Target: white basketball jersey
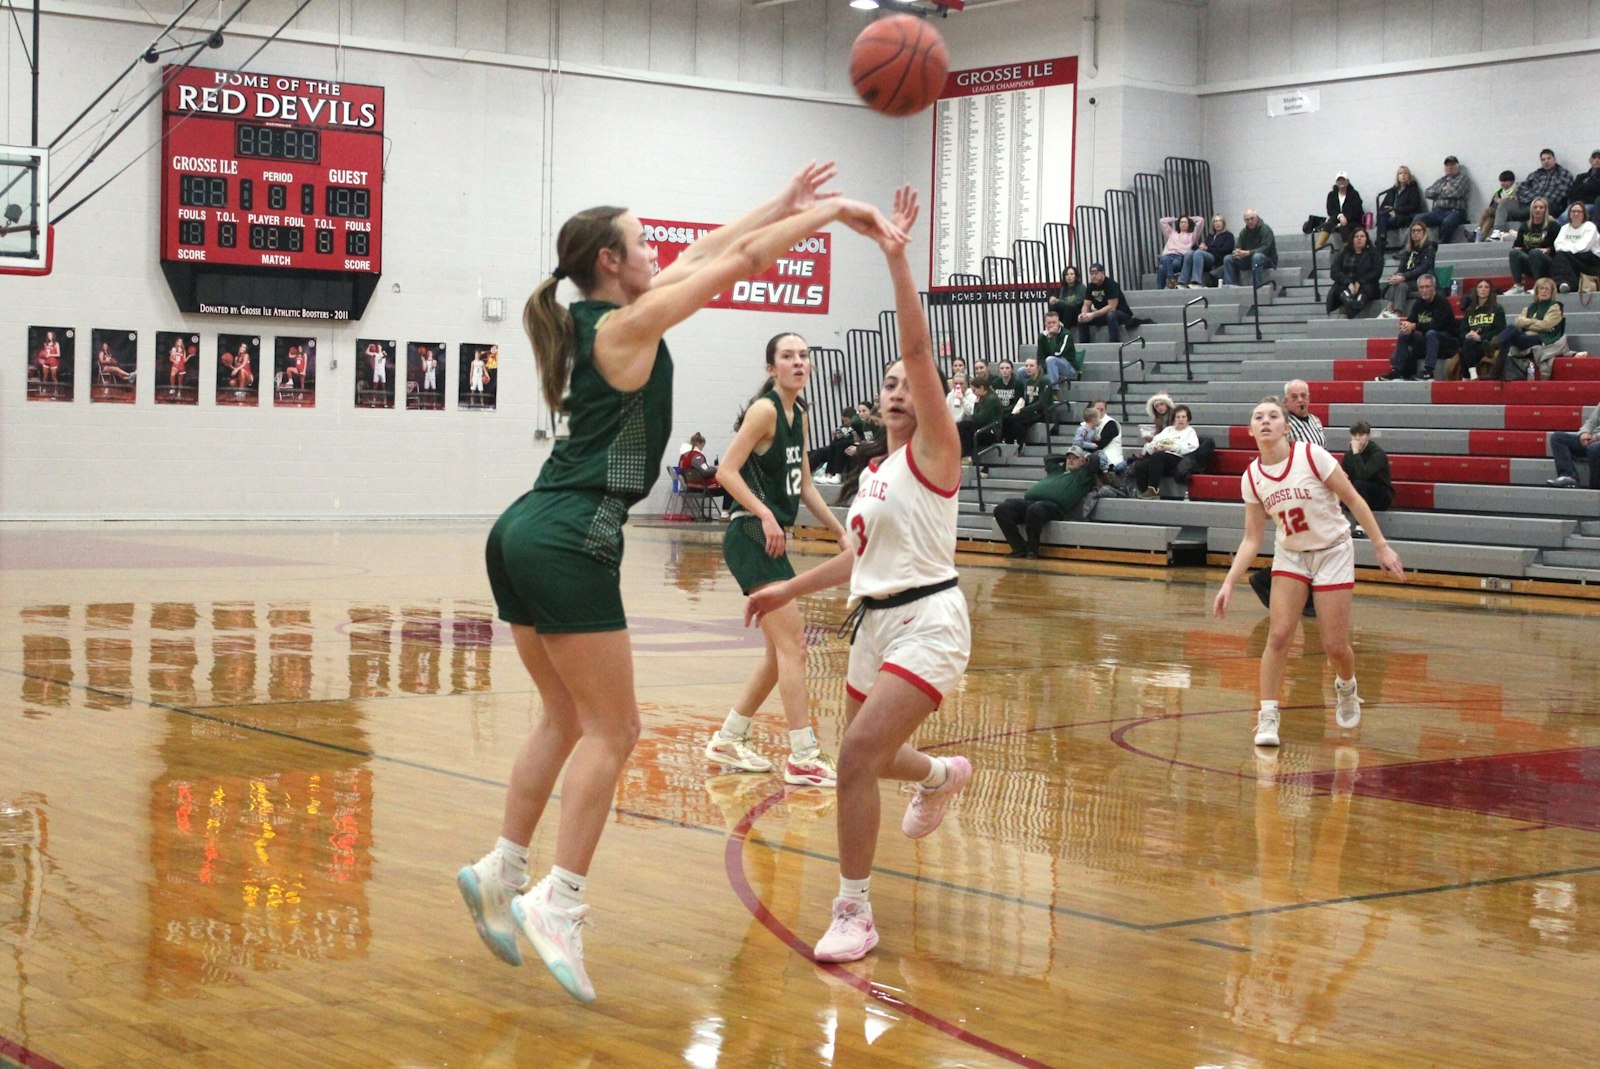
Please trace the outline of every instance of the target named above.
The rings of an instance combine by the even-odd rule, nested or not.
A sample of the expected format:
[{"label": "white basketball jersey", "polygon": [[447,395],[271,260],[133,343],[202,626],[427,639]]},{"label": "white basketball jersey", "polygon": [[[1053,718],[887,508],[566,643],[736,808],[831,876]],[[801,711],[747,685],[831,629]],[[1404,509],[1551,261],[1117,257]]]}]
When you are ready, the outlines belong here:
[{"label": "white basketball jersey", "polygon": [[1276,544],[1301,553],[1327,548],[1350,536],[1350,527],[1339,507],[1339,499],[1326,485],[1325,480],[1339,465],[1327,450],[1318,445],[1295,441],[1290,443],[1290,457],[1275,474],[1266,470],[1259,457],[1250,463],[1241,479],[1241,492],[1244,502],[1260,504],[1277,524]]},{"label": "white basketball jersey", "polygon": [[935,487],[917,469],[908,444],[883,457],[876,458],[862,474],[860,486],[848,514],[847,525],[857,557],[851,577],[851,596],[879,598],[950,579],[958,575],[954,562],[959,486],[946,491]]}]

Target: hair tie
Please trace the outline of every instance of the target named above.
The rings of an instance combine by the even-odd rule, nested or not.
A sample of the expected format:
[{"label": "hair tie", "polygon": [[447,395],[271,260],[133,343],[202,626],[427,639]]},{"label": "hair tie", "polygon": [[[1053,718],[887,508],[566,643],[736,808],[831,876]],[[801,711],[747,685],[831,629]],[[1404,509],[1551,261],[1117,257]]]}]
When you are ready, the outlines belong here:
[{"label": "hair tie", "polygon": [[558,281],[566,278],[567,274],[559,266],[551,271],[551,277]]}]

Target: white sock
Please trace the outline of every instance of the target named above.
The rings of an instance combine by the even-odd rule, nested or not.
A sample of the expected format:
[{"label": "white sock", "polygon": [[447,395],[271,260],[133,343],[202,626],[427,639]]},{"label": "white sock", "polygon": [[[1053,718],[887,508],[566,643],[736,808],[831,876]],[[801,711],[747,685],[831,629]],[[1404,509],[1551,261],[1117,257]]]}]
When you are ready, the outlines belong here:
[{"label": "white sock", "polygon": [[788,734],[791,752],[796,754],[807,753],[818,749],[818,741],[814,731],[810,726],[799,729],[790,729]]},{"label": "white sock", "polygon": [[730,711],[720,731],[724,737],[732,739],[742,739],[748,734],[752,723],[752,718],[741,715],[735,709]]},{"label": "white sock", "polygon": [[840,897],[860,902],[867,902],[870,882],[870,877],[858,880],[845,879],[841,874],[839,896]]},{"label": "white sock", "polygon": [[931,769],[927,777],[921,781],[921,786],[929,790],[933,790],[943,786],[947,779],[948,773],[945,761],[938,757],[930,757]]},{"label": "white sock", "polygon": [[526,881],[529,849],[500,836],[497,841],[494,851],[500,855],[501,866],[500,873],[502,880],[512,887],[521,887]]},{"label": "white sock", "polygon": [[583,904],[583,897],[588,877],[573,873],[558,866],[552,866],[550,873],[551,881],[551,903],[561,909],[573,909]]},{"label": "white sock", "polygon": [[1279,702],[1275,700],[1263,700],[1260,704],[1260,711],[1264,713],[1269,712],[1277,713],[1279,709]]},{"label": "white sock", "polygon": [[1339,691],[1346,692],[1354,692],[1356,685],[1356,679],[1353,677],[1348,680],[1336,677],[1336,687]]}]

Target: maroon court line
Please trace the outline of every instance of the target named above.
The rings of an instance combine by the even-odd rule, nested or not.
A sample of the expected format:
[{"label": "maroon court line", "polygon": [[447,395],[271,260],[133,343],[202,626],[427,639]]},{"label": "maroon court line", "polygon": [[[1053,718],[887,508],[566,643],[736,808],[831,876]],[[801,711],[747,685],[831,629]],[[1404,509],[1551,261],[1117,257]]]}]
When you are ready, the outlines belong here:
[{"label": "maroon court line", "polygon": [[63,1066],[3,1036],[0,1036],[0,1056],[25,1069],[66,1069]]},{"label": "maroon court line", "polygon": [[769,796],[750,809],[728,835],[725,848],[725,868],[732,888],[753,917],[765,926],[779,941],[820,970],[885,1006],[958,1041],[1028,1069],[1053,1069],[1048,1064],[1002,1046],[897,997],[884,988],[858,976],[840,965],[815,962],[810,947],[768,909],[749,882],[742,864],[743,846],[756,820],[785,795],[780,791]]}]

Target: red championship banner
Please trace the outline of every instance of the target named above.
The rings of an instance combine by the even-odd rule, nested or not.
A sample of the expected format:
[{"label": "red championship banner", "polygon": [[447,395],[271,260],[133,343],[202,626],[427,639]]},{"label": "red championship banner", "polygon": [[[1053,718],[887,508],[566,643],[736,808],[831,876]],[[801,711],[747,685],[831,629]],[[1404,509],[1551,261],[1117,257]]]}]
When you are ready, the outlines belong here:
[{"label": "red championship banner", "polygon": [[[709,307],[798,314],[824,314],[828,313],[831,272],[831,235],[817,232],[798,243],[765,272],[739,282],[710,302]],[[659,268],[666,269],[691,243],[716,228],[709,224],[641,218],[647,240],[657,248]]]}]

